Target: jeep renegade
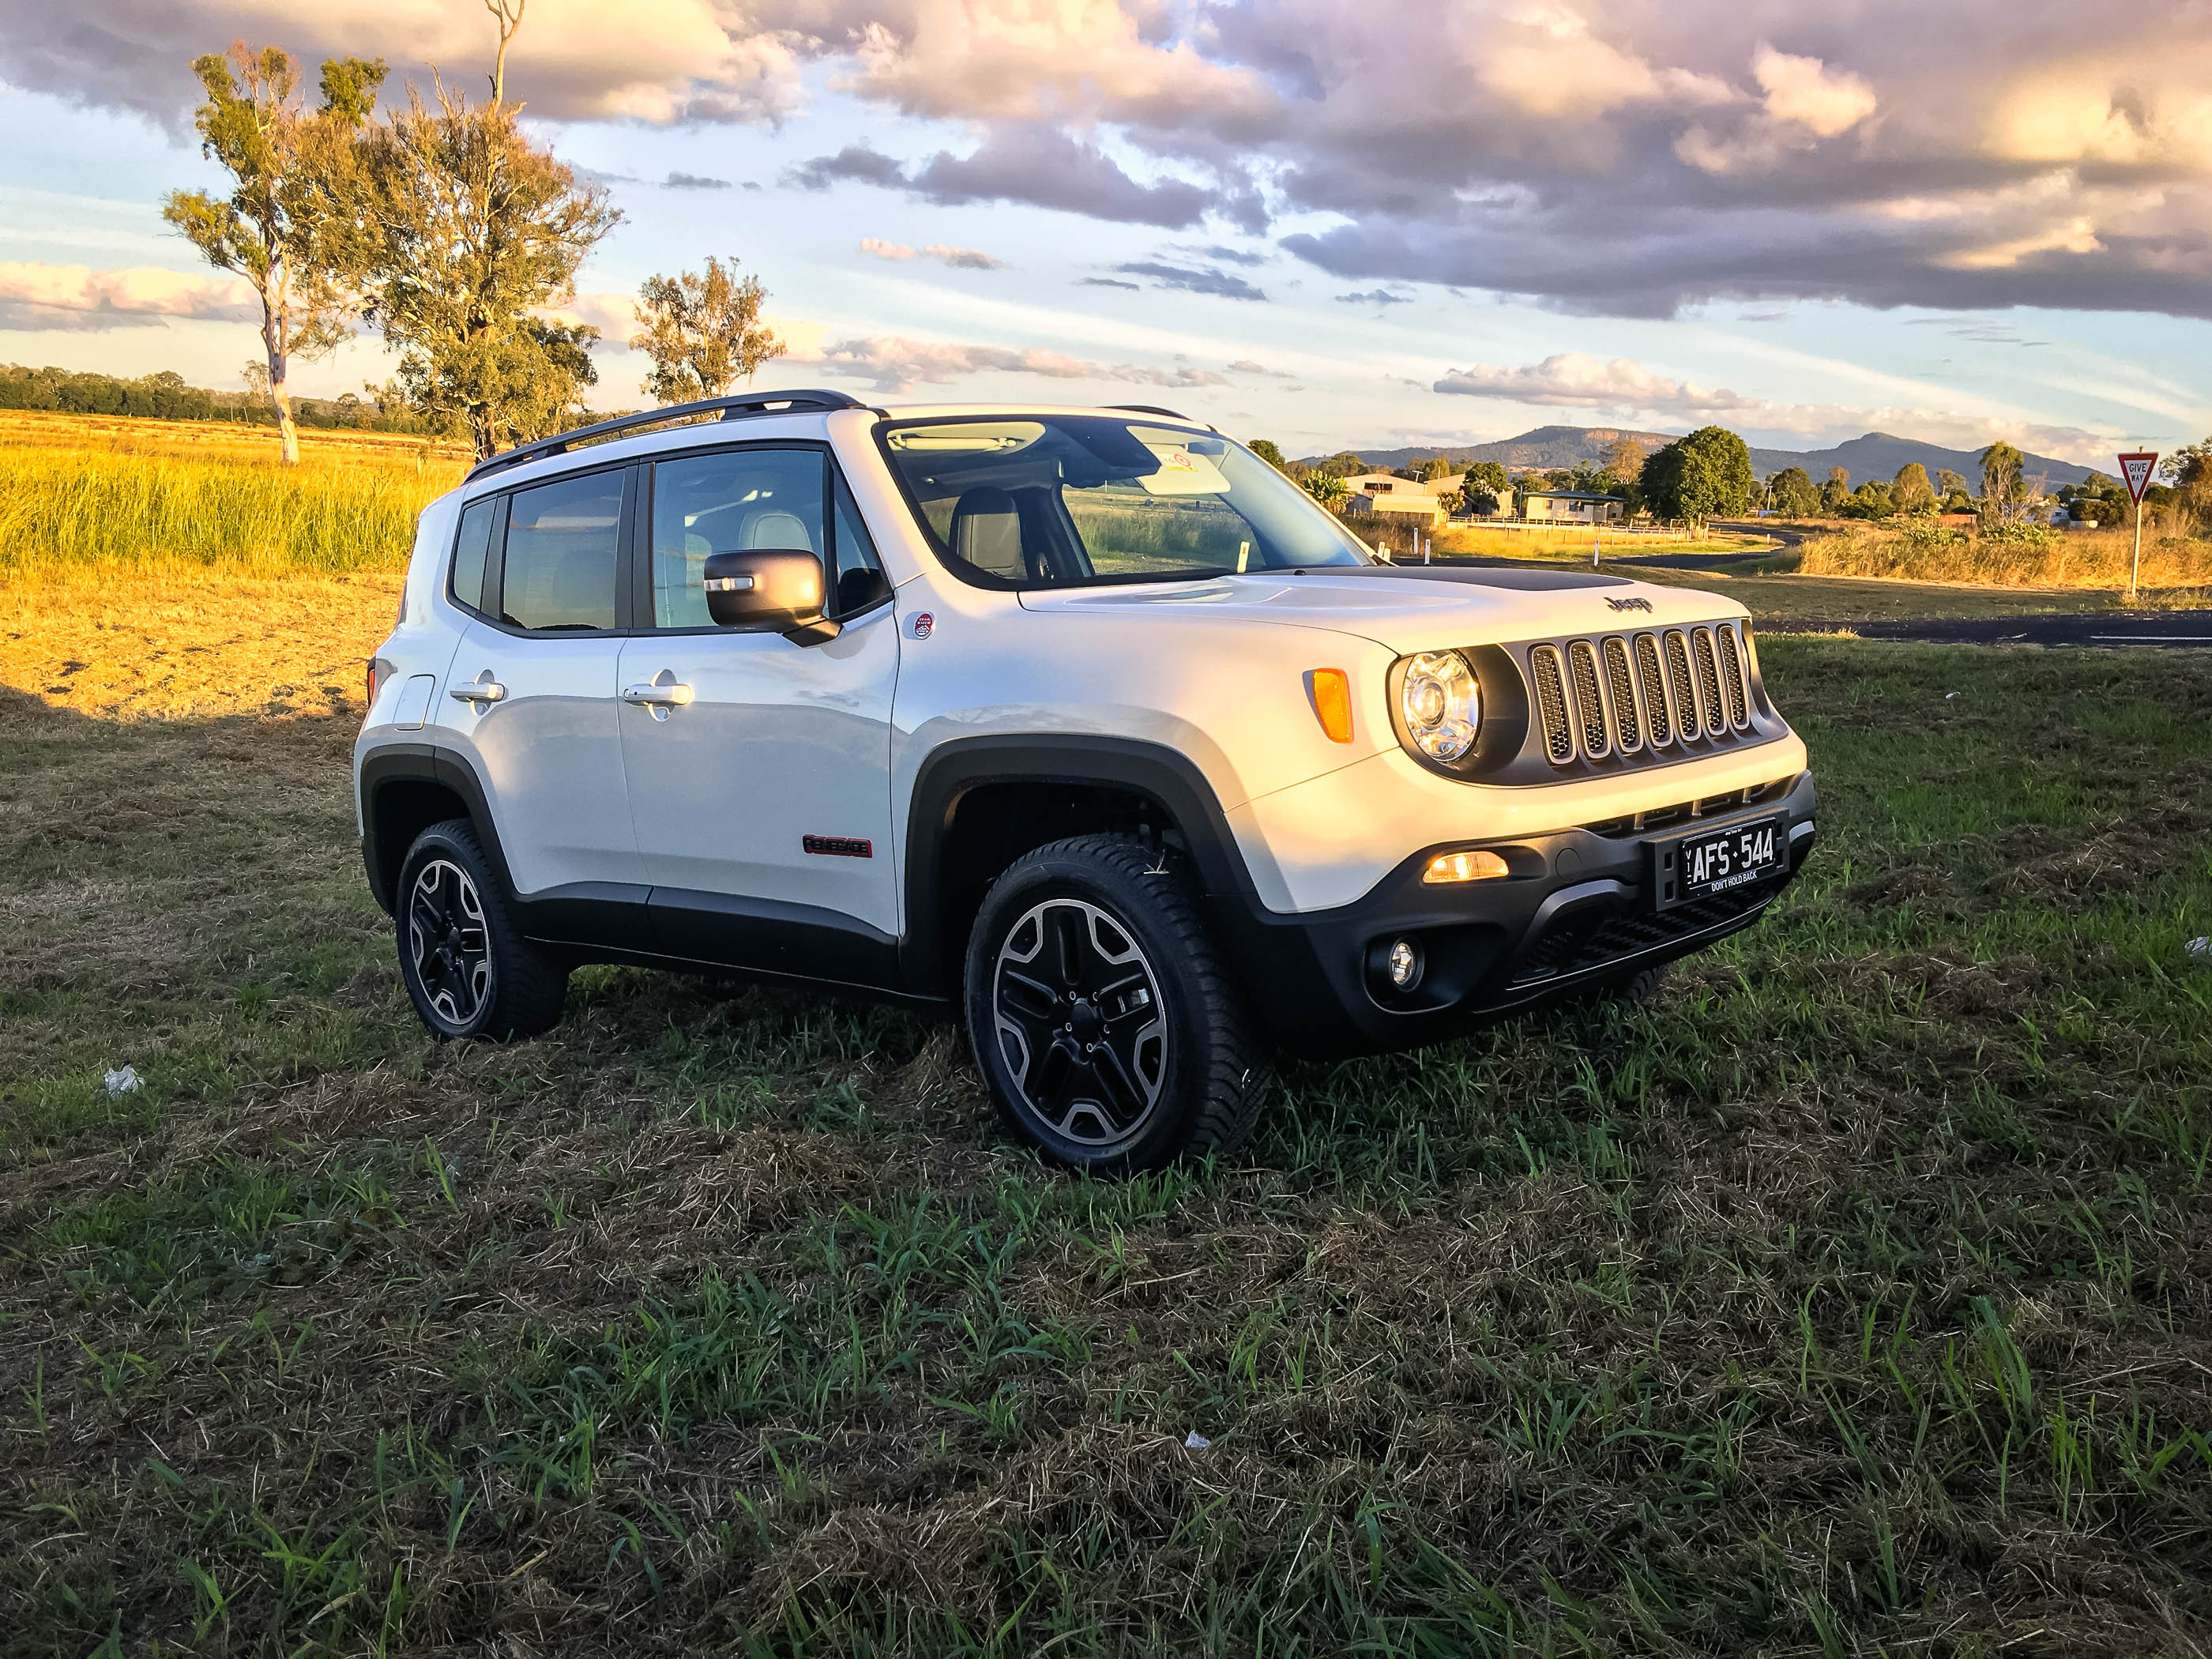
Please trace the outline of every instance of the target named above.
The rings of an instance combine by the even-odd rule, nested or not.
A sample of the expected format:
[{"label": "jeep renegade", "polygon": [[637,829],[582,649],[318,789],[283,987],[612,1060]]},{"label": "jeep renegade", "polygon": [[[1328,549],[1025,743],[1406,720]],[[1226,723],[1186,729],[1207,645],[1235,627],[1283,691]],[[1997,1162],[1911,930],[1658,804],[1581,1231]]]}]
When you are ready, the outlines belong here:
[{"label": "jeep renegade", "polygon": [[600,423],[492,457],[422,515],[397,625],[372,662],[355,768],[364,861],[375,897],[395,918],[401,976],[419,1017],[440,1037],[530,1036],[557,1019],[570,968],[588,961],[734,973],[958,1011],[988,1090],[1018,1129],[1065,1164],[1123,1172],[1240,1139],[1266,1099],[1272,1048],[1326,1056],[1426,1044],[1524,1009],[1644,988],[1661,965],[1750,925],[1802,864],[1815,830],[1806,748],[1768,701],[1743,608],[1717,596],[1583,570],[1387,563],[1277,470],[1204,424],[1157,408],[869,407],[834,391],[725,398]]}]

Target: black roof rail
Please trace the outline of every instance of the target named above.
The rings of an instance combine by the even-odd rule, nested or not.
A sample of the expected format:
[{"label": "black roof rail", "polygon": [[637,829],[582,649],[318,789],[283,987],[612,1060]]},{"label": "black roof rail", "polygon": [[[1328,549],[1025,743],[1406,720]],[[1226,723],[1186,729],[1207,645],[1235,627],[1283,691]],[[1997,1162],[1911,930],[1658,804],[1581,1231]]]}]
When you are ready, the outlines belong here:
[{"label": "black roof rail", "polygon": [[1191,421],[1190,417],[1178,411],[1156,405],[1117,404],[1105,406],[1118,410],[1130,412],[1139,412],[1160,416],[1181,421]]},{"label": "black roof rail", "polygon": [[694,401],[608,419],[504,451],[474,465],[464,482],[471,482],[490,473],[563,453],[580,444],[608,439],[621,434],[702,415],[717,414],[720,420],[787,413],[871,408],[841,391],[814,389],[726,396]]}]

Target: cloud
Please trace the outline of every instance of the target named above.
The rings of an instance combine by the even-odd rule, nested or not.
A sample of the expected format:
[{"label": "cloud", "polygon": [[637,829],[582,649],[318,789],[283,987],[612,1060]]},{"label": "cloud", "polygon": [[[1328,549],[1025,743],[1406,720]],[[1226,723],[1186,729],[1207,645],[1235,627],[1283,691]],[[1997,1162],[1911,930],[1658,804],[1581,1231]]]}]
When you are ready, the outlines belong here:
[{"label": "cloud", "polygon": [[950,205],[980,201],[1007,201],[1066,210],[1100,220],[1182,228],[1195,223],[1216,203],[1213,192],[1175,179],[1149,185],[1138,182],[1097,144],[1042,125],[995,128],[977,149],[964,157],[940,151],[906,180],[908,191],[938,205]]},{"label": "cloud", "polygon": [[1235,300],[1264,301],[1267,297],[1263,290],[1234,274],[1214,270],[1182,266],[1155,261],[1139,261],[1121,264],[1114,269],[1127,275],[1153,277],[1158,286]]},{"label": "cloud", "polygon": [[1270,369],[1252,360],[1243,359],[1228,363],[1224,367],[1231,373],[1259,375],[1287,380],[1297,377],[1287,372]]},{"label": "cloud", "polygon": [[1447,372],[1431,388],[1436,392],[1495,398],[1521,404],[1657,419],[1684,426],[1723,421],[1736,428],[1832,442],[1870,431],[1897,432],[1951,447],[1978,448],[2000,438],[2057,458],[2085,461],[2123,436],[1918,405],[1790,404],[1741,395],[1729,389],[1705,387],[1691,378],[1674,379],[1628,358],[1603,359],[1570,351],[1518,368],[1485,364]]},{"label": "cloud", "polygon": [[98,331],[123,327],[159,325],[170,318],[231,322],[259,320],[258,303],[252,286],[242,278],[210,273],[188,274],[149,266],[108,270],[33,262],[0,262],[0,329]]},{"label": "cloud", "polygon": [[1398,294],[1380,288],[1369,291],[1357,291],[1334,295],[1338,302],[1382,306],[1412,303],[1411,296]]},{"label": "cloud", "polygon": [[[1421,282],[1528,297],[1567,311],[1658,317],[1711,300],[1770,304],[1810,299],[1975,311],[2026,306],[2212,316],[2212,39],[2191,0],[2154,0],[2082,23],[2072,0],[1872,0],[1841,15],[1705,0],[1461,0],[1443,27],[1434,0],[1245,0],[1237,6],[1106,0],[536,0],[508,70],[533,119],[781,123],[804,109],[811,85],[837,94],[837,108],[966,124],[972,145],[905,163],[858,142],[793,170],[802,187],[861,181],[939,204],[1006,202],[1180,231],[1212,219],[1257,233],[1278,217],[1298,223],[1279,247],[1349,287]],[[0,79],[64,100],[136,111],[179,131],[198,97],[186,65],[210,40],[266,38],[275,23],[306,63],[335,51],[380,55],[420,78],[431,61],[473,92],[489,61],[489,21],[447,0],[328,0],[303,9],[262,0],[83,0],[0,13]],[[1181,263],[1227,270],[1259,256],[1192,250]]]},{"label": "cloud", "polygon": [[1880,102],[1869,82],[1854,72],[1832,69],[1816,58],[1783,53],[1762,40],[1753,53],[1752,74],[1765,93],[1765,112],[1774,119],[1800,125],[1818,137],[1830,137],[1844,131],[1875,112]]},{"label": "cloud", "polygon": [[1142,284],[1111,278],[1092,276],[1080,279],[1079,285],[1142,292]]},{"label": "cloud", "polygon": [[933,258],[955,269],[994,270],[1005,268],[1006,262],[977,249],[964,246],[932,242],[917,250],[910,246],[875,238],[863,238],[858,245],[860,252],[892,262],[908,262],[919,256]]},{"label": "cloud", "polygon": [[692,174],[678,171],[671,171],[662,183],[661,188],[673,190],[726,190],[732,187],[730,181],[716,178]]},{"label": "cloud", "polygon": [[868,380],[875,390],[890,392],[908,392],[921,383],[946,384],[980,373],[1007,373],[1059,380],[1115,381],[1173,388],[1191,388],[1229,385],[1224,376],[1185,366],[1165,368],[1125,364],[1108,366],[1045,349],[918,340],[898,336],[874,336],[839,341],[825,347],[819,360],[834,373]]},{"label": "cloud", "polygon": [[[399,73],[424,80],[435,64],[452,84],[482,96],[496,36],[483,9],[439,0],[321,0],[311,6],[277,5],[273,0],[195,0],[188,5],[151,0],[86,0],[69,6],[11,6],[0,27],[0,77],[74,100],[132,110],[179,131],[202,94],[188,65],[213,42],[278,39],[308,67],[333,54],[384,57]],[[775,122],[800,107],[802,60],[823,49],[794,5],[750,24],[722,0],[627,0],[619,7],[583,0],[536,0],[508,58],[508,88],[537,118]]]},{"label": "cloud", "polygon": [[942,151],[911,168],[865,144],[850,145],[833,155],[817,157],[787,170],[785,181],[802,189],[824,190],[839,182],[854,181],[896,189],[940,207],[1000,200],[1064,210],[1101,220],[1182,228],[1191,226],[1218,204],[1215,192],[1175,179],[1148,185],[1133,178],[1098,145],[1042,125],[1006,125],[995,128],[966,156]]},{"label": "cloud", "polygon": [[833,155],[813,158],[787,171],[784,181],[801,189],[821,191],[839,182],[854,181],[895,188],[906,183],[900,162],[863,143],[847,146]]}]

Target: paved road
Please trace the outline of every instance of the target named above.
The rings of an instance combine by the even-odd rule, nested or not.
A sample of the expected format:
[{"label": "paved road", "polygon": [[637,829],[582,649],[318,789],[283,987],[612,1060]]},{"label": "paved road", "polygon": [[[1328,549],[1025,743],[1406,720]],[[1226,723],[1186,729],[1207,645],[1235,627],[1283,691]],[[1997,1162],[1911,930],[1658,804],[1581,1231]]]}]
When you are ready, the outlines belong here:
[{"label": "paved road", "polygon": [[1867,620],[1757,619],[1754,626],[1761,635],[1849,633],[1863,638],[1932,643],[2029,644],[2046,647],[2212,648],[2212,611],[2118,611],[1991,618]]},{"label": "paved road", "polygon": [[1709,526],[1717,532],[1764,536],[1778,544],[1777,547],[1765,550],[1752,549],[1721,553],[1664,553],[1608,555],[1604,561],[1608,564],[1650,567],[1695,572],[1717,571],[1754,559],[1767,557],[1797,545],[1806,539],[1808,532],[1800,529],[1753,521],[1716,521]]}]

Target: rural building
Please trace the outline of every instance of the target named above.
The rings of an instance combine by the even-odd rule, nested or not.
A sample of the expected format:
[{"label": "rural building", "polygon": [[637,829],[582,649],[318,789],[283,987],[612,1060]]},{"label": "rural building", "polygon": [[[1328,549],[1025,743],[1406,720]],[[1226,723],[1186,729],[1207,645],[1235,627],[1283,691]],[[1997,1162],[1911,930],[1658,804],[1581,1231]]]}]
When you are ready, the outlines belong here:
[{"label": "rural building", "polygon": [[1412,482],[1387,472],[1370,472],[1346,478],[1346,509],[1352,514],[1369,513],[1400,520],[1433,526],[1443,516],[1439,492],[1457,488],[1460,480],[1452,477],[1429,483]]},{"label": "rural building", "polygon": [[1623,518],[1626,503],[1619,497],[1590,492],[1536,489],[1520,491],[1518,518],[1529,521],[1561,521],[1589,524],[1617,523]]}]

